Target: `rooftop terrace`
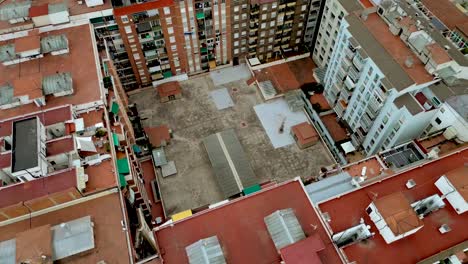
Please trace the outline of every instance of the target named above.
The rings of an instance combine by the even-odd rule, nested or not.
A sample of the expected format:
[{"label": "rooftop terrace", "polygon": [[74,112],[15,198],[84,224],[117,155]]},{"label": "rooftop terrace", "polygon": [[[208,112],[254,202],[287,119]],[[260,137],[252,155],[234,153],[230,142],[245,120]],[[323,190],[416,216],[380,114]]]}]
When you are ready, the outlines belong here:
[{"label": "rooftop terrace", "polygon": [[[377,199],[400,191],[406,198],[411,203],[434,194],[441,194],[433,183],[447,172],[455,168],[464,166],[468,153],[466,149],[454,154],[402,173],[398,174],[345,195],[330,200],[319,205],[321,212],[328,213],[330,219],[329,224],[334,232],[346,229],[359,223],[359,219],[363,218],[365,223],[371,225],[371,232],[376,232],[375,236],[367,240],[349,246],[343,249],[349,260],[359,263],[395,263],[395,256],[398,256],[398,263],[415,263],[419,261],[460,243],[468,239],[468,233],[463,231],[468,220],[468,214],[460,215],[447,203],[446,207],[426,216],[423,220],[424,227],[412,235],[401,239],[390,244],[386,243],[367,214],[365,209],[369,204]],[[439,233],[439,229],[442,224],[448,224],[453,231],[443,234]],[[415,180],[416,186],[410,189],[405,186],[409,179]],[[427,241],[434,241],[432,244]]]}]

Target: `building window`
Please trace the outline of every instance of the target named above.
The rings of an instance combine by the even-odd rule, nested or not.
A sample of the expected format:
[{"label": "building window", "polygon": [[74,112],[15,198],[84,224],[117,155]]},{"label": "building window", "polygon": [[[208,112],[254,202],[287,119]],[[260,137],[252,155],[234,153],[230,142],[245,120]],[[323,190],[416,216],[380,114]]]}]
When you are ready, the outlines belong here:
[{"label": "building window", "polygon": [[267,18],[267,14],[262,14],[262,20],[266,20]]},{"label": "building window", "polygon": [[163,11],[164,9],[164,14],[167,15],[171,14],[170,13],[170,8],[168,7],[164,7]]},{"label": "building window", "polygon": [[125,15],[120,17],[122,18],[121,19],[123,23],[128,23],[128,21],[129,21],[127,16]]},{"label": "building window", "polygon": [[435,120],[435,121],[439,126],[442,122],[440,119],[440,118],[437,117]]},{"label": "building window", "polygon": [[166,18],[166,23],[167,25],[171,25],[172,24],[172,20],[171,17],[167,17],[169,18]]}]

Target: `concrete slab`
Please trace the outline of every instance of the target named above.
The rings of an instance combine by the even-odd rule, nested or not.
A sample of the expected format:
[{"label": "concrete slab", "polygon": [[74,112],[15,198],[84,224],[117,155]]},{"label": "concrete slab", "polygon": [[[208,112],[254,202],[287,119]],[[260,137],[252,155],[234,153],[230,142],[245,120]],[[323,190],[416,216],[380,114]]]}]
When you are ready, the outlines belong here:
[{"label": "concrete slab", "polygon": [[234,102],[232,100],[231,96],[230,96],[227,88],[220,88],[210,92],[210,95],[216,106],[218,110],[220,110],[228,108],[234,106]]},{"label": "concrete slab", "polygon": [[251,76],[250,70],[246,64],[242,64],[237,66],[233,67],[224,68],[213,72],[210,72],[210,76],[213,81],[214,85],[217,86],[236,81],[243,79],[249,79]]},{"label": "concrete slab", "polygon": [[212,134],[232,128],[234,129],[259,182],[273,181],[280,182],[299,176],[307,178],[313,175],[317,175],[321,167],[330,165],[332,162],[321,142],[305,150],[300,150],[295,144],[276,149],[274,149],[253,108],[254,106],[263,103],[257,88],[248,86],[244,79],[222,85],[230,91],[230,95],[235,104],[231,107],[218,111],[209,94],[220,86],[214,84],[210,76],[206,75],[188,79],[180,84],[184,95],[182,99],[165,103],[158,103],[156,92],[152,89],[139,92],[131,95],[129,99],[131,103],[136,103],[140,115],[144,115],[148,119],[142,120],[143,126],[157,126],[165,123],[173,130],[173,137],[170,144],[164,148],[168,160],[174,161],[177,166],[177,174],[164,178],[158,173],[157,178],[167,215],[215,203],[225,199],[214,175],[207,153],[203,146],[202,139]]},{"label": "concrete slab", "polygon": [[[274,148],[280,148],[294,143],[294,139],[290,134],[291,127],[300,123],[307,121],[307,117],[302,111],[292,112],[284,99],[278,99],[271,102],[254,106],[255,111],[271,142]],[[279,131],[281,127],[283,127],[283,132]]]}]

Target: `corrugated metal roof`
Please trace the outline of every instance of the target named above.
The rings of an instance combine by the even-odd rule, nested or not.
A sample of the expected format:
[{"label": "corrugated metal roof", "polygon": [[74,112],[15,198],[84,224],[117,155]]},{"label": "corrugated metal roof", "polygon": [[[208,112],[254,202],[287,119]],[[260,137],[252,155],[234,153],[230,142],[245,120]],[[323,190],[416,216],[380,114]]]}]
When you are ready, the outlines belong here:
[{"label": "corrugated metal roof", "polygon": [[0,47],[0,61],[3,62],[8,61],[16,57],[15,47],[14,44],[9,44],[1,46]]},{"label": "corrugated metal roof", "polygon": [[60,12],[64,11],[68,11],[68,8],[66,3],[58,3],[54,4],[49,4],[48,7],[49,14],[57,13]]},{"label": "corrugated metal roof", "polygon": [[55,226],[51,228],[52,236],[52,247],[53,245],[52,257],[54,261],[58,260],[80,253],[93,249],[95,247],[94,238],[94,233],[93,226],[90,216],[86,216],[81,218],[77,219]]},{"label": "corrugated metal roof", "polygon": [[198,241],[186,247],[186,251],[190,264],[225,264],[226,262],[222,249],[217,236],[212,236]]},{"label": "corrugated metal roof", "polygon": [[7,21],[11,19],[21,18],[26,17],[28,17],[29,13],[29,9],[31,5],[31,1],[26,1],[22,2],[13,2],[9,4],[3,5],[0,9],[0,20],[3,21]]},{"label": "corrugated metal roof", "polygon": [[5,264],[15,264],[16,262],[16,242],[15,238],[10,240],[0,242],[0,263]]},{"label": "corrugated metal roof", "polygon": [[60,34],[62,35],[54,35],[41,38],[41,49],[42,53],[47,53],[55,51],[67,49],[68,47],[68,40],[65,34]]},{"label": "corrugated metal roof", "polygon": [[305,238],[305,235],[299,222],[291,208],[286,209],[278,210],[263,219],[267,227],[269,233],[274,243],[276,248],[279,250],[284,247],[294,243],[301,240]]},{"label": "corrugated metal roof", "polygon": [[245,153],[233,129],[232,129],[211,135],[203,139],[204,144],[219,184],[226,198],[230,197],[239,193],[246,187],[258,184],[258,180],[256,178]]},{"label": "corrugated metal roof", "polygon": [[3,105],[8,104],[14,102],[14,91],[12,86],[8,84],[4,86],[0,86],[0,105]]},{"label": "corrugated metal roof", "polygon": [[62,92],[73,92],[72,78],[70,72],[65,72],[44,77],[42,81],[42,83],[44,95],[51,95]]},{"label": "corrugated metal roof", "polygon": [[155,148],[152,152],[153,159],[155,164],[155,166],[160,166],[164,165],[168,163],[166,158],[165,153],[163,148]]}]

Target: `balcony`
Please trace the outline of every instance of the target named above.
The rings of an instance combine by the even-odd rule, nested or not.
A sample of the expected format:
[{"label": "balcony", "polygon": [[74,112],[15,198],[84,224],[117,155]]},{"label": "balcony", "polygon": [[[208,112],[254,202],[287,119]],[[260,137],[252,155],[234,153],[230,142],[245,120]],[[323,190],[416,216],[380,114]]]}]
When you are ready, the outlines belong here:
[{"label": "balcony", "polygon": [[341,101],[340,99],[334,108],[335,113],[336,111],[337,116],[341,118],[343,115],[347,107],[347,103],[345,102],[341,99]]},{"label": "balcony", "polygon": [[348,47],[344,49],[345,57],[350,60],[352,60],[355,54],[355,52],[354,52],[350,49]]},{"label": "balcony", "polygon": [[354,83],[358,83],[356,82],[358,81],[360,76],[359,72],[355,69],[351,67],[348,71],[348,75]]},{"label": "balcony", "polygon": [[342,99],[343,100],[347,103],[348,103],[350,98],[352,94],[347,90],[345,89],[341,89],[341,95],[340,95]]},{"label": "balcony", "polygon": [[354,66],[355,66],[358,71],[360,71],[362,69],[363,65],[362,61],[355,56],[352,61]]},{"label": "balcony", "polygon": [[352,79],[347,76],[344,81],[345,86],[347,90],[351,91],[354,90],[354,89],[356,85],[352,80],[350,80]]},{"label": "balcony", "polygon": [[381,104],[377,102],[375,98],[371,98],[368,105],[368,109],[373,113],[377,114],[380,110],[381,106]]}]

